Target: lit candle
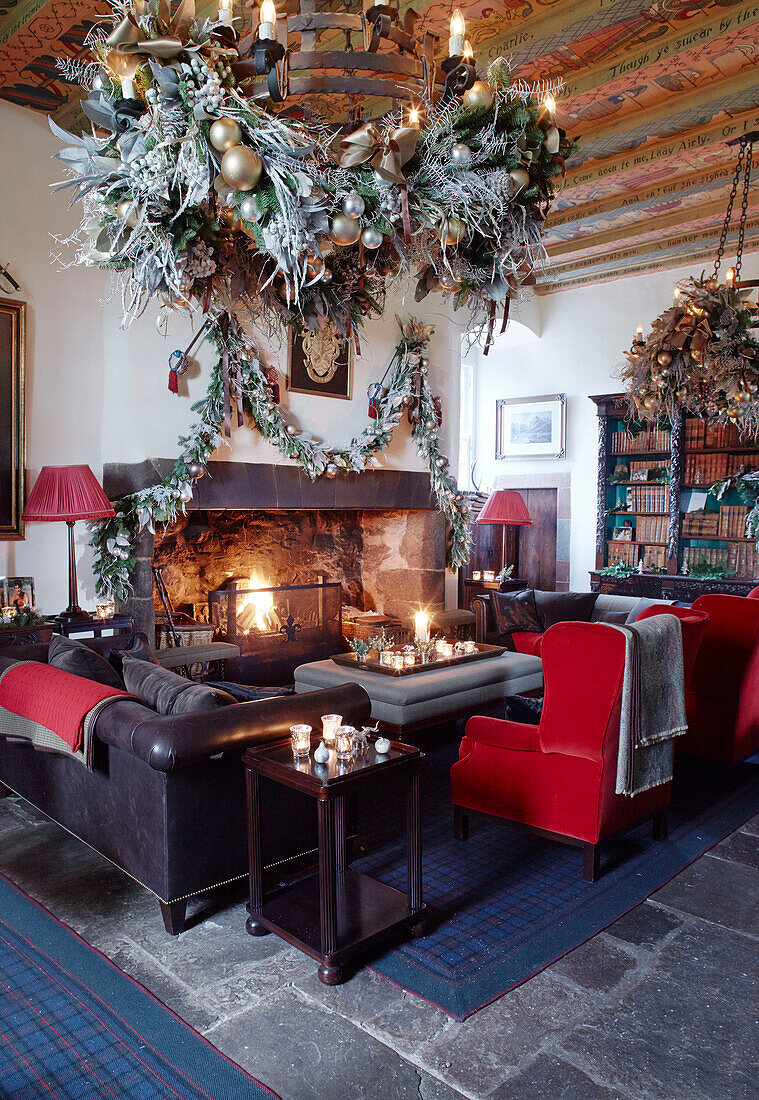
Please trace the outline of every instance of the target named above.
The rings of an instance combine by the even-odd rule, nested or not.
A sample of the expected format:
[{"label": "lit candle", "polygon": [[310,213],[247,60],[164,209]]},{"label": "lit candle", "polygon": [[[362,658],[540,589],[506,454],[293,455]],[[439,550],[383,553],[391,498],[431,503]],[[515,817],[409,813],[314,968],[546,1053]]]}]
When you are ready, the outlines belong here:
[{"label": "lit candle", "polygon": [[725,280],[727,288],[733,288],[735,285],[735,269],[731,267],[727,269],[726,274]]},{"label": "lit candle", "polygon": [[410,127],[419,129],[420,123],[420,111],[416,106],[409,109],[408,122]]},{"label": "lit candle", "polygon": [[463,56],[464,60],[469,62],[473,62],[474,56],[473,49],[468,39],[467,38],[464,45]]},{"label": "lit candle", "polygon": [[338,714],[329,714],[321,716],[323,740],[328,745],[334,744],[337,729],[341,726],[343,718]]},{"label": "lit candle", "polygon": [[680,293],[680,288],[675,285],[673,293],[673,306],[676,307],[679,305]]},{"label": "lit candle", "polygon": [[140,60],[135,56],[112,51],[108,56],[107,62],[108,66],[120,82],[122,99],[135,99],[135,92],[133,79]]},{"label": "lit candle", "polygon": [[312,727],[307,724],[297,724],[290,727],[292,750],[295,759],[307,757],[310,753],[311,741],[311,733]]},{"label": "lit candle", "polygon": [[231,25],[234,17],[233,8],[233,0],[219,0],[218,14],[218,18],[220,22],[226,25]]},{"label": "lit candle", "polygon": [[546,93],[543,99],[543,111],[553,120],[556,108],[556,101],[554,96],[550,93]]},{"label": "lit candle", "polygon": [[336,731],[335,749],[337,758],[343,760],[350,759],[353,754],[355,728],[349,725],[338,727]]},{"label": "lit candle", "polygon": [[644,343],[643,332],[643,327],[640,323],[637,327],[635,341],[637,343]]},{"label": "lit candle", "polygon": [[426,611],[419,611],[414,614],[415,637],[415,642],[419,644],[423,644],[428,642],[430,637],[430,625],[429,616]]},{"label": "lit candle", "polygon": [[456,8],[453,12],[450,22],[449,53],[449,57],[460,56],[463,54],[465,43],[465,35],[466,27],[464,17],[460,9]]},{"label": "lit candle", "polygon": [[258,31],[258,36],[259,40],[272,39],[275,37],[275,31],[277,15],[275,5],[273,0],[262,0],[260,11],[260,19]]}]

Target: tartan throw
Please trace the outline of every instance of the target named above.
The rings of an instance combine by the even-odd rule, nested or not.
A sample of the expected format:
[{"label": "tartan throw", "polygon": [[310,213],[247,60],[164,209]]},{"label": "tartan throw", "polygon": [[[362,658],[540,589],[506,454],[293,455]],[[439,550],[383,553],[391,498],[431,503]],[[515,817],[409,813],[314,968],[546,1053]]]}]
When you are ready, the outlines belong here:
[{"label": "tartan throw", "polygon": [[[111,703],[122,698],[134,698],[125,693],[91,682],[98,691],[93,692],[93,696],[108,694],[84,710],[79,719],[80,736],[72,744],[57,731],[40,721],[17,713],[0,704],[0,734],[10,741],[31,743],[36,749],[61,753],[77,760],[88,769],[92,770],[94,730],[96,721],[103,709]],[[2,685],[7,676],[24,666],[49,667],[35,662],[25,662],[21,661],[0,672],[0,700],[3,696]],[[71,676],[59,670],[53,670],[61,675]]]},{"label": "tartan throw", "polygon": [[687,732],[681,623],[674,615],[661,614],[627,626],[607,624],[611,629],[620,630],[625,636],[626,651],[622,695],[616,793],[632,796],[672,780],[674,751],[673,739]]}]

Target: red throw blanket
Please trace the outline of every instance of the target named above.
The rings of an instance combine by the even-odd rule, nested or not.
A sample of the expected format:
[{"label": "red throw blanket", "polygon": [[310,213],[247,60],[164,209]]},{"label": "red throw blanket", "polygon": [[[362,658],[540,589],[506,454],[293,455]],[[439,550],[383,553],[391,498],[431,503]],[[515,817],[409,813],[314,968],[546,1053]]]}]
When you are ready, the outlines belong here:
[{"label": "red throw blanket", "polygon": [[96,705],[110,698],[131,697],[127,692],[112,688],[43,663],[24,662],[7,670],[0,680],[0,706],[10,712],[53,731],[76,753],[81,749],[85,717]]}]

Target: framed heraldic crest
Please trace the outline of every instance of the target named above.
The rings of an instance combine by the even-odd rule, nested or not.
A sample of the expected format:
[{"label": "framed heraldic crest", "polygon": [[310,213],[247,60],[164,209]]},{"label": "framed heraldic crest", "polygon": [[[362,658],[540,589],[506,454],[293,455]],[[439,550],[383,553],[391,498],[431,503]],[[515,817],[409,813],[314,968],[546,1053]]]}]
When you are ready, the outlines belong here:
[{"label": "framed heraldic crest", "polygon": [[350,400],[352,387],[353,353],[351,343],[343,339],[332,326],[328,325],[324,330],[308,332],[300,336],[290,332],[288,355],[288,390],[292,392],[333,397]]},{"label": "framed heraldic crest", "polygon": [[25,327],[25,303],[0,298],[0,540],[15,540],[24,538],[22,515],[24,505],[25,463],[24,383]]}]

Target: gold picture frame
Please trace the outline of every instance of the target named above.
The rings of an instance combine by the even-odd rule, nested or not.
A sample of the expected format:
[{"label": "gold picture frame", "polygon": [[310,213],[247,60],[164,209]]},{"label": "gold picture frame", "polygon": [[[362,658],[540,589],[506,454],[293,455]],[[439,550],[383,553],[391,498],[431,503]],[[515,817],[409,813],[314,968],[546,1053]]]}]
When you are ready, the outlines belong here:
[{"label": "gold picture frame", "polygon": [[290,330],[288,344],[287,388],[289,392],[351,400],[352,393],[353,360],[354,356],[352,342],[344,339],[333,329],[328,329],[323,332],[311,332],[302,336],[296,335]]},{"label": "gold picture frame", "polygon": [[25,351],[26,307],[24,302],[0,298],[0,540],[7,541],[24,539],[22,515],[24,506],[25,478]]}]

